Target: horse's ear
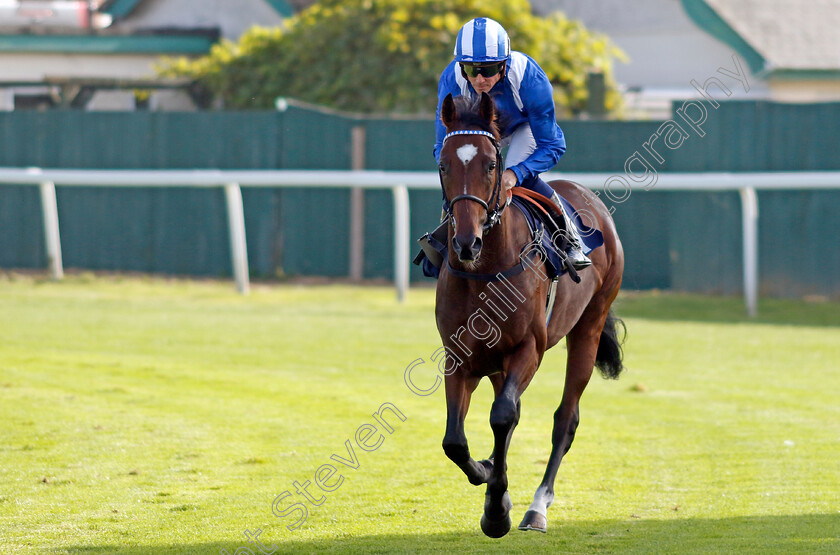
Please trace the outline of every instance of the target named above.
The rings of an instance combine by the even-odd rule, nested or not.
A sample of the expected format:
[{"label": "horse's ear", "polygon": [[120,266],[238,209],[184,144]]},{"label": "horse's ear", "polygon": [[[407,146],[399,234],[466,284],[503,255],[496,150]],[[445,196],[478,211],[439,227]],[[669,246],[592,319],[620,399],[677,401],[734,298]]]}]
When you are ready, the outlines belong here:
[{"label": "horse's ear", "polygon": [[479,108],[479,114],[483,119],[489,123],[491,123],[495,120],[496,114],[494,102],[488,94],[483,92],[481,96]]},{"label": "horse's ear", "polygon": [[457,119],[457,113],[454,101],[451,93],[447,95],[442,104],[440,118],[445,127],[450,128],[451,124]]}]

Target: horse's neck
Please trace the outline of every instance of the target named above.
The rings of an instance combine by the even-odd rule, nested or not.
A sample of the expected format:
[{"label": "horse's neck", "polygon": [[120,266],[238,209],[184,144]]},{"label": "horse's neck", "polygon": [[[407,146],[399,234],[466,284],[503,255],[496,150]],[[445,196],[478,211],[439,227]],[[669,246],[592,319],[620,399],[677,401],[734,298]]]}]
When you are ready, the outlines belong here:
[{"label": "horse's neck", "polygon": [[[528,232],[517,226],[517,211],[512,208],[512,205],[508,205],[503,213],[498,228],[498,237],[491,238],[488,242],[493,245],[495,255],[494,258],[507,268],[519,263],[521,250],[523,249],[529,240]],[[496,250],[496,242],[498,242],[498,250]]]}]

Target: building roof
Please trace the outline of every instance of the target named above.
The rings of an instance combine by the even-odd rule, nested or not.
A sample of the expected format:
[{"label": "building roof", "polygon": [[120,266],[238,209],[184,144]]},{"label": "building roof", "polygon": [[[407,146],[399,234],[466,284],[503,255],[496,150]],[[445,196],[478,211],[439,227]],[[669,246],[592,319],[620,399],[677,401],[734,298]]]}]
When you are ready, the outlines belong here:
[{"label": "building roof", "polygon": [[[27,53],[124,54],[202,55],[207,53],[225,30],[238,34],[242,26],[253,22],[246,17],[237,19],[226,12],[211,12],[215,19],[202,12],[195,19],[184,18],[184,10],[190,8],[190,3],[183,1],[173,10],[170,0],[105,0],[98,5],[95,13],[105,16],[105,28],[93,28],[63,25],[55,25],[0,23],[0,52]],[[275,13],[278,20],[293,13],[288,0],[252,0],[250,5],[259,8],[253,17],[267,17]],[[233,32],[223,24],[232,20]],[[203,0],[192,0],[198,8]],[[213,10],[218,10],[220,4],[213,4]],[[217,2],[230,2],[230,0],[217,0]],[[154,14],[149,17],[150,9]]]},{"label": "building roof", "polygon": [[[129,15],[143,0],[106,0],[99,10],[112,16],[114,20],[120,19]],[[288,0],[263,0],[282,16],[287,17],[293,15],[293,7]]]},{"label": "building roof", "polygon": [[824,76],[837,79],[840,69],[840,0],[635,0],[631,3],[624,0],[531,0],[535,13],[547,14],[559,9],[572,19],[579,19],[605,33],[625,36],[633,32],[651,35],[681,33],[679,11],[687,15],[695,25],[733,50],[748,63],[753,73],[766,76],[803,78]]},{"label": "building roof", "polygon": [[218,39],[218,29],[198,30],[183,30],[135,33],[115,33],[106,31],[90,32],[80,32],[69,30],[53,33],[34,33],[0,29],[0,52],[37,53],[117,54],[206,54]]},{"label": "building roof", "polygon": [[835,79],[840,67],[840,0],[681,0],[687,13],[699,26],[734,49],[745,58],[754,72],[762,72],[779,77],[792,76],[830,76]]},{"label": "building roof", "polygon": [[139,3],[144,0],[106,0],[100,8],[100,11],[111,15],[115,20],[124,17],[132,12]]}]

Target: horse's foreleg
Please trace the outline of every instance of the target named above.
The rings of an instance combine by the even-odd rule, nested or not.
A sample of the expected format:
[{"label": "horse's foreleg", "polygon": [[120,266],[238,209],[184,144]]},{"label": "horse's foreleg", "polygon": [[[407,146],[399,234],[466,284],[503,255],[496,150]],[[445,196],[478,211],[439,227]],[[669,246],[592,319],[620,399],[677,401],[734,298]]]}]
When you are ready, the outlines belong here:
[{"label": "horse's foreleg", "polygon": [[519,530],[533,530],[547,532],[547,509],[554,501],[554,483],[562,459],[571,447],[579,420],[579,400],[590,379],[594,367],[600,333],[603,326],[596,324],[582,331],[579,325],[567,336],[567,346],[568,350],[566,380],[561,404],[554,414],[554,425],[552,437],[552,449],[543,479],[536,491],[533,501],[519,526]]},{"label": "horse's foreleg", "polygon": [[[500,397],[505,381],[505,375],[502,373],[491,374],[488,378],[494,389],[494,399]],[[495,445],[494,449],[490,456],[486,460],[478,461],[485,466],[489,469],[492,469],[493,463],[495,456]],[[514,428],[518,422],[521,403],[521,401],[517,401],[517,416]],[[510,434],[514,431],[512,427]]]},{"label": "horse's foreleg", "polygon": [[490,414],[490,423],[494,436],[493,462],[486,489],[484,513],[481,520],[482,531],[488,536],[497,538],[505,535],[510,529],[511,523],[509,514],[512,504],[507,490],[508,486],[506,457],[513,431],[518,423],[521,409],[520,397],[536,371],[538,357],[532,341],[518,349],[507,363],[508,372],[505,380],[493,403]]},{"label": "horse's foreleg", "polygon": [[492,461],[477,462],[471,457],[464,429],[464,422],[469,406],[472,393],[478,385],[479,380],[471,377],[465,377],[457,372],[446,377],[445,383],[447,410],[447,419],[446,430],[442,445],[445,453],[466,475],[473,485],[479,485],[487,482]]}]

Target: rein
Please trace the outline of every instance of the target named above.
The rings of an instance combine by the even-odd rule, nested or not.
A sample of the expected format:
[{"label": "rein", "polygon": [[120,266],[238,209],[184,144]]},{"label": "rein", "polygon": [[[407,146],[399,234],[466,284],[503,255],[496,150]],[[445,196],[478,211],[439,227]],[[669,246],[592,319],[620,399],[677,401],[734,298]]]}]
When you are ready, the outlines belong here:
[{"label": "rein", "polygon": [[[483,234],[487,234],[500,220],[507,203],[501,203],[503,163],[501,152],[501,146],[492,133],[481,130],[459,130],[448,133],[443,140],[443,145],[451,136],[466,135],[479,135],[488,137],[496,149],[496,180],[490,198],[486,201],[474,195],[468,194],[458,195],[450,201],[446,199],[449,206],[448,215],[454,223],[453,207],[455,203],[462,200],[469,200],[479,204],[485,209],[486,218],[482,228]],[[442,171],[439,170],[439,177],[441,184],[441,188],[445,191]],[[489,202],[495,200],[494,207],[490,209]]]}]

